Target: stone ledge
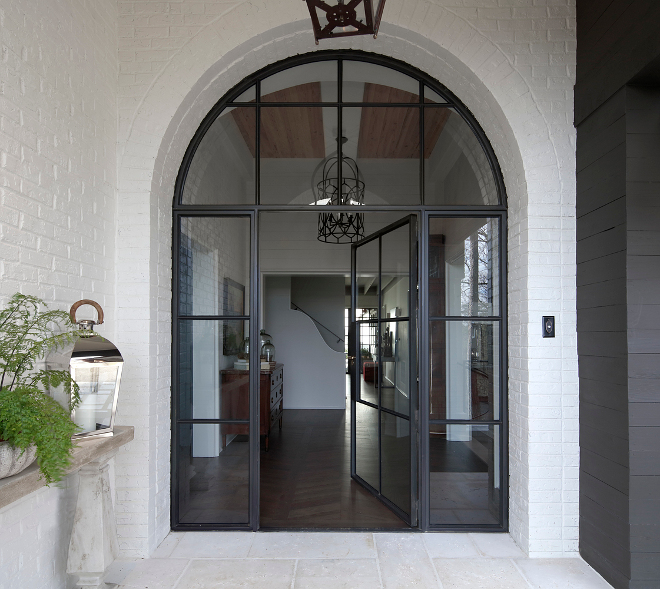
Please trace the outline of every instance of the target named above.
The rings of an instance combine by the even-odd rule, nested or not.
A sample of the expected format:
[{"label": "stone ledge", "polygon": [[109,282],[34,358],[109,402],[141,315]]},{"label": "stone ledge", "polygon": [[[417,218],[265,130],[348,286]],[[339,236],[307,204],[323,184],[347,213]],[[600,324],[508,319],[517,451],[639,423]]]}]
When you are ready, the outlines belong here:
[{"label": "stone ledge", "polygon": [[[67,474],[75,472],[85,465],[133,440],[134,436],[134,426],[114,426],[114,436],[83,439],[76,440],[72,455],[72,462]],[[37,461],[18,474],[0,480],[0,509],[45,486],[45,481],[41,479]]]}]

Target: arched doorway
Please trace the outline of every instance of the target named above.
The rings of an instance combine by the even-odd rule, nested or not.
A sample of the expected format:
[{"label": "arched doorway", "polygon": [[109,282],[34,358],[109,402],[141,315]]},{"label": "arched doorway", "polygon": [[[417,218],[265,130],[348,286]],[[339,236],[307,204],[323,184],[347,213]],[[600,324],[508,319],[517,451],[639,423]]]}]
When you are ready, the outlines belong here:
[{"label": "arched doorway", "polygon": [[[321,52],[285,60],[250,77],[219,101],[203,122],[188,149],[177,180],[174,209],[172,525],[176,529],[257,529],[264,524],[262,479],[271,444],[289,411],[314,409],[303,404],[345,398],[342,388],[318,376],[344,352],[348,358],[349,387],[350,466],[346,479],[411,527],[423,529],[505,530],[507,526],[506,338],[505,199],[500,170],[488,141],[467,109],[441,84],[397,61],[359,52]],[[279,321],[276,359],[288,358],[272,367],[260,363],[260,330],[271,329],[268,320],[305,309],[292,299],[294,278],[323,277],[339,289],[335,300],[348,310],[346,328],[340,334],[318,318],[334,304],[325,299],[308,324],[326,344],[290,331],[292,320]],[[330,345],[328,331],[345,341],[346,348],[313,368]],[[296,526],[333,528],[332,519],[313,526],[313,516]],[[288,308],[273,306],[284,287]],[[316,303],[330,287],[317,287]],[[378,518],[360,528],[379,528]],[[309,360],[302,357],[313,347],[318,350]]]}]

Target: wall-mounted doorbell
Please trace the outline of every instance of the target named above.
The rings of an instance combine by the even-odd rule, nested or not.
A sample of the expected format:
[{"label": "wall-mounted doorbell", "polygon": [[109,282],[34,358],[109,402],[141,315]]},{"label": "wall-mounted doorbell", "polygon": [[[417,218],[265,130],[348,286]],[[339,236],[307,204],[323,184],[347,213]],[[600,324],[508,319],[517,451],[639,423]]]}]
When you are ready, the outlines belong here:
[{"label": "wall-mounted doorbell", "polygon": [[555,316],[542,316],[542,338],[555,338]]}]

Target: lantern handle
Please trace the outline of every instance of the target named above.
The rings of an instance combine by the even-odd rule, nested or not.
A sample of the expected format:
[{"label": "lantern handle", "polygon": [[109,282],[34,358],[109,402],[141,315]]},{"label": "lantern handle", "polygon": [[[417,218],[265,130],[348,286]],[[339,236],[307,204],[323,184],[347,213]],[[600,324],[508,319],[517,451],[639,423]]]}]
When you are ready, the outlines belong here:
[{"label": "lantern handle", "polygon": [[71,321],[75,324],[77,324],[76,317],[76,312],[79,307],[85,305],[90,305],[94,307],[97,311],[98,319],[94,324],[98,325],[102,324],[104,320],[104,314],[102,309],[100,305],[95,301],[88,299],[82,299],[73,304],[70,310],[70,315]]}]

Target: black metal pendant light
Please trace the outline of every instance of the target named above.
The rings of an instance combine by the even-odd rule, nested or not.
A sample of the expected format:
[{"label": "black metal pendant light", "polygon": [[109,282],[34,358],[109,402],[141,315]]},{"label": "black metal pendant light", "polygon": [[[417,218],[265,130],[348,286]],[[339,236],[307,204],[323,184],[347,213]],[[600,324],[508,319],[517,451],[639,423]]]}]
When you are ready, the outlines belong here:
[{"label": "black metal pendant light", "polygon": [[313,26],[316,43],[317,45],[320,39],[360,35],[370,35],[377,36],[386,0],[378,0],[378,5],[374,12],[374,0],[331,0],[327,1],[319,0],[304,0],[308,6]]},{"label": "black metal pendant light", "polygon": [[[315,199],[315,205],[326,206],[359,206],[364,204],[364,197],[365,183],[359,178],[360,174],[357,164],[354,159],[346,156],[342,157],[343,167],[339,165],[340,158],[337,154],[324,160],[322,180],[316,184]],[[364,217],[362,213],[338,212],[319,213],[318,228],[318,240],[323,242],[340,244],[352,243],[361,239],[364,235]],[[346,138],[342,138],[342,143],[346,142]]]}]

